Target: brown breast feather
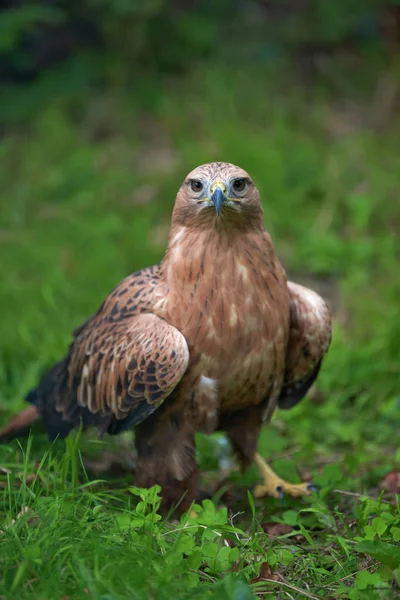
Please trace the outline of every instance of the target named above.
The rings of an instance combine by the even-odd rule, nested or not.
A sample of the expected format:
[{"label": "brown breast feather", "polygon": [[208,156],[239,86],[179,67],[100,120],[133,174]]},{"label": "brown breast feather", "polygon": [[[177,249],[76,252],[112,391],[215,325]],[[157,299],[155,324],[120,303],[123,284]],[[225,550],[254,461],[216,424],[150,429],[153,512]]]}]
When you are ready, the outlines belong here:
[{"label": "brown breast feather", "polygon": [[[190,365],[182,383],[182,388],[187,384],[192,400],[197,394],[193,388],[202,376],[215,379],[218,389],[218,396],[210,385],[209,411],[234,409],[260,402],[268,396],[276,402],[282,383],[285,366],[286,348],[289,330],[289,295],[284,271],[275,255],[269,235],[263,231],[238,235],[214,229],[197,231],[183,227],[172,232],[168,252],[162,267],[168,286],[168,297],[158,308],[165,319],[176,326],[183,334],[188,342],[190,353]],[[206,405],[203,387],[201,395],[202,411]],[[199,412],[198,406],[193,412]]]}]

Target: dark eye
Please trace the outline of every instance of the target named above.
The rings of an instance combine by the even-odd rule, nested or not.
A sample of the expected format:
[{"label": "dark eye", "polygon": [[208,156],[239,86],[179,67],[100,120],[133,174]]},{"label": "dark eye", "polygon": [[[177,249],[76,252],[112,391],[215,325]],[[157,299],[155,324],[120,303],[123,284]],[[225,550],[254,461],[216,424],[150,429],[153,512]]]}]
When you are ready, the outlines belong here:
[{"label": "dark eye", "polygon": [[235,192],[241,192],[245,190],[247,183],[245,178],[237,178],[239,179],[235,179],[233,183],[233,188]]},{"label": "dark eye", "polygon": [[201,192],[203,189],[203,184],[198,180],[192,180],[191,183],[191,190],[197,193]]}]

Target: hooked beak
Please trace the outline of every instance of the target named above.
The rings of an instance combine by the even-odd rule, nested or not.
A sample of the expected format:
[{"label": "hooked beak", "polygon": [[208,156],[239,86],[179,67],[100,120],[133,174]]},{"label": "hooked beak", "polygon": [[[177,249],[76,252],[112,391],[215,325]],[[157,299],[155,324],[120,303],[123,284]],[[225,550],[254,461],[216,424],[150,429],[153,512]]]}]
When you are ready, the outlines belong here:
[{"label": "hooked beak", "polygon": [[226,198],[225,191],[226,193],[226,188],[222,182],[217,182],[211,186],[211,192],[212,190],[211,200],[215,207],[217,216],[219,217],[221,212],[222,207]]}]

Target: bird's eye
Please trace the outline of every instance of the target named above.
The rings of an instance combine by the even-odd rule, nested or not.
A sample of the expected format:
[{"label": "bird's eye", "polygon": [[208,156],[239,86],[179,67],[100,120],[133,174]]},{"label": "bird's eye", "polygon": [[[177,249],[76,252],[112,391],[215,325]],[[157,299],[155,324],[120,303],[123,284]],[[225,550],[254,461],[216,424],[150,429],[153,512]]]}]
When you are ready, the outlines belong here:
[{"label": "bird's eye", "polygon": [[245,190],[247,183],[245,178],[237,178],[239,179],[235,179],[233,183],[233,188],[235,192],[242,192]]},{"label": "bird's eye", "polygon": [[198,180],[192,180],[191,183],[191,190],[197,193],[201,192],[203,189],[203,184]]}]

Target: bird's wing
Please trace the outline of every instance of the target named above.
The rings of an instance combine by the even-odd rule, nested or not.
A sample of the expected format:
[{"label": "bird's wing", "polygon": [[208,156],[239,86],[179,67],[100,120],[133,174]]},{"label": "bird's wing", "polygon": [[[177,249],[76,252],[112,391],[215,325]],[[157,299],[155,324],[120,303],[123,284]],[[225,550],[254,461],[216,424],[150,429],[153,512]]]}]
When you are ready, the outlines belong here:
[{"label": "bird's wing", "polygon": [[79,334],[74,343],[69,360],[65,394],[59,394],[56,407],[68,420],[73,420],[77,407],[87,409],[91,414],[114,418],[119,421],[129,419],[130,426],[139,423],[156,410],[166,397],[172,392],[186,371],[189,359],[189,351],[185,338],[177,329],[155,315],[144,313],[110,323],[106,318],[94,323]]},{"label": "bird's wing", "polygon": [[290,300],[290,328],[284,382],[278,402],[280,408],[291,408],[301,400],[317,377],[323,358],[329,347],[331,339],[331,317],[330,312],[324,300],[315,292],[298,284],[287,282]]},{"label": "bird's wing", "polygon": [[154,412],[177,385],[187,368],[189,357],[188,345],[180,331],[152,313],[153,307],[162,293],[158,270],[156,266],[131,274],[110,294],[95,315],[89,319],[74,332],[74,339],[65,358],[44,375],[37,389],[31,391],[26,399],[38,407],[50,437],[65,437],[71,429],[82,421],[84,425],[97,424],[100,430],[116,433],[141,422]]}]

